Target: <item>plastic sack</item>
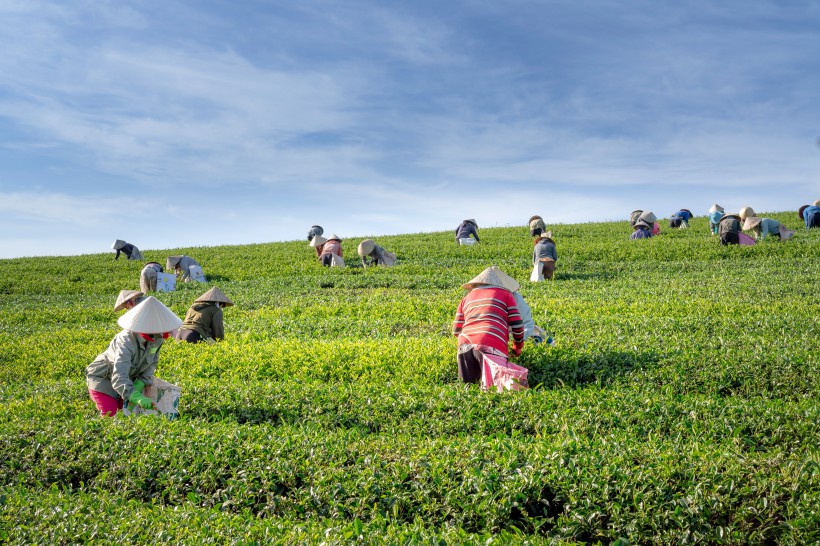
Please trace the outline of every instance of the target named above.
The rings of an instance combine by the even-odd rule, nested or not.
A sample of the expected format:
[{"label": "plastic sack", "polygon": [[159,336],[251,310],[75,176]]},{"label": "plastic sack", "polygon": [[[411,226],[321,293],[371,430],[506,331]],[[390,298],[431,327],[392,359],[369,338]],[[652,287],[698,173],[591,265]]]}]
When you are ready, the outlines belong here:
[{"label": "plastic sack", "polygon": [[145,387],[143,394],[155,403],[156,409],[144,409],[138,405],[125,404],[122,411],[123,415],[162,415],[171,420],[176,419],[179,415],[178,407],[181,391],[179,387],[161,379],[154,377],[153,384]]},{"label": "plastic sack", "polygon": [[544,280],[543,273],[543,268],[541,262],[536,262],[538,263],[534,264],[530,279],[531,282],[539,282]]},{"label": "plastic sack", "polygon": [[483,354],[482,362],[482,385],[483,389],[488,390],[495,386],[498,393],[506,390],[520,390],[528,387],[528,369],[513,363],[500,356]]},{"label": "plastic sack", "polygon": [[197,265],[190,265],[189,268],[189,275],[191,280],[197,282],[206,283],[207,281],[202,270],[201,266]]},{"label": "plastic sack", "polygon": [[335,254],[332,254],[331,261],[331,267],[336,267],[343,268],[345,267],[345,263],[343,258],[342,257]]},{"label": "plastic sack", "polygon": [[738,241],[739,245],[750,246],[755,245],[756,241],[750,236],[744,233],[738,233]]},{"label": "plastic sack", "polygon": [[795,233],[795,231],[789,229],[782,225],[781,225],[779,229],[780,237],[781,237],[781,241],[786,241],[792,238],[792,237]]},{"label": "plastic sack", "polygon": [[465,238],[460,238],[459,241],[460,245],[464,245],[468,246],[476,244],[478,242],[474,239],[469,237]]},{"label": "plastic sack", "polygon": [[176,275],[169,273],[161,273],[157,272],[156,289],[157,292],[170,292],[175,290]]}]

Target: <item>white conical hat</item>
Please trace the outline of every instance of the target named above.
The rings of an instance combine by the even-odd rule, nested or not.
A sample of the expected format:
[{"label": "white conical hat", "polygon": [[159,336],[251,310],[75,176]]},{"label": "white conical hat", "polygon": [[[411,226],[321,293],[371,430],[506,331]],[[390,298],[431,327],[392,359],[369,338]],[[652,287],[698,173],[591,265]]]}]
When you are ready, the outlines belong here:
[{"label": "white conical hat", "polygon": [[512,292],[517,292],[520,288],[520,284],[513,278],[495,266],[493,266],[489,269],[492,269],[496,275],[500,278],[502,287]]},{"label": "white conical hat", "polygon": [[643,211],[639,217],[642,220],[651,226],[657,221],[657,217],[653,212],[649,211]]},{"label": "white conical hat", "polygon": [[743,230],[749,230],[753,229],[761,223],[762,219],[756,216],[749,216],[745,218],[743,226]]},{"label": "white conical hat", "polygon": [[112,249],[117,250],[123,248],[126,244],[126,242],[122,240],[115,240],[112,244]]},{"label": "white conical hat", "polygon": [[745,221],[747,217],[752,217],[757,216],[755,212],[752,208],[747,206],[740,209],[739,214],[740,218]]},{"label": "white conical hat", "polygon": [[719,205],[715,203],[710,208],[708,212],[712,213],[715,212],[724,212],[724,208]]},{"label": "white conical hat", "polygon": [[375,242],[371,239],[366,239],[361,242],[358,246],[358,252],[359,256],[365,256],[370,254],[374,250],[375,246]]},{"label": "white conical hat", "polygon": [[319,235],[315,235],[312,239],[309,244],[309,246],[313,247],[317,247],[327,242],[327,239]]},{"label": "white conical hat", "polygon": [[118,311],[124,308],[126,302],[137,297],[144,295],[143,292],[135,290],[121,290],[119,294],[115,303],[114,311]]},{"label": "white conical hat", "polygon": [[331,234],[328,238],[327,236],[327,241],[333,240],[342,241],[342,239],[334,233],[335,234]]},{"label": "white conical hat", "polygon": [[166,264],[166,270],[173,270],[176,266],[181,260],[185,255],[176,255],[167,257]]},{"label": "white conical hat", "polygon": [[813,206],[815,206],[820,207],[820,199],[818,199],[813,202]]},{"label": "white conical hat", "polygon": [[194,301],[197,302],[207,302],[222,303],[227,306],[231,306],[235,304],[217,287],[213,287],[207,291]]},{"label": "white conical hat", "polygon": [[477,223],[475,219],[466,219],[461,223],[469,223],[473,224],[476,228],[478,228]]},{"label": "white conical hat", "polygon": [[498,273],[498,267],[492,266],[484,270],[477,276],[468,282],[462,285],[462,288],[470,290],[480,286],[494,286],[503,288],[503,280]]},{"label": "white conical hat", "polygon": [[118,319],[118,323],[122,328],[136,333],[155,334],[169,332],[179,328],[182,324],[182,320],[178,317],[167,307],[153,296],[148,296],[145,300],[124,314]]}]

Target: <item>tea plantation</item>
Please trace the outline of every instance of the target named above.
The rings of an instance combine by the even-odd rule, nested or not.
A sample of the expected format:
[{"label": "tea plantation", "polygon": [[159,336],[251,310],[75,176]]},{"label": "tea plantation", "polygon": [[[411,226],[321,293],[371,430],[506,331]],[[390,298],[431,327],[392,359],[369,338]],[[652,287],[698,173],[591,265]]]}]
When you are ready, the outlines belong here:
[{"label": "tea plantation", "polygon": [[[137,288],[142,263],[113,260],[113,253],[68,257],[0,260],[0,543],[245,544],[819,544],[820,533],[820,230],[805,231],[794,212],[767,214],[798,230],[792,242],[765,241],[753,247],[721,247],[701,216],[686,230],[669,230],[650,240],[630,241],[627,221],[552,226],[560,255],[554,282],[528,283],[532,242],[525,226],[480,230],[481,245],[457,247],[450,231],[376,238],[401,260],[395,268],[362,269],[354,252],[360,237],[343,241],[349,268],[323,269],[305,242],[143,251],[148,261],[183,252],[199,260],[209,280],[237,303],[225,310],[226,338],[224,343],[191,345],[169,341],[162,349],[157,376],[182,386],[181,419],[98,417],[85,387],[83,370],[119,330],[112,307],[119,289]],[[493,263],[518,279],[537,322],[554,335],[557,347],[527,345],[518,362],[530,368],[531,390],[492,394],[458,382],[451,322],[465,282]],[[157,296],[180,316],[208,286],[186,284]]]}]

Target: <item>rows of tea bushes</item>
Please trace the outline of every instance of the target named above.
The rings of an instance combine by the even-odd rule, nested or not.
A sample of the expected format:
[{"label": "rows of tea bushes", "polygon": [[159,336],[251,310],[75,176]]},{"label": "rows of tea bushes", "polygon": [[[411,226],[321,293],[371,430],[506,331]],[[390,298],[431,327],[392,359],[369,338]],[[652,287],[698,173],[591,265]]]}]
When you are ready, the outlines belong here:
[{"label": "rows of tea bushes", "polygon": [[[790,242],[765,241],[753,247],[722,248],[701,217],[687,230],[668,230],[655,239],[631,242],[626,221],[552,226],[560,253],[556,279],[550,283],[528,283],[532,242],[525,227],[482,229],[480,246],[456,247],[449,232],[376,238],[401,259],[393,269],[363,269],[354,257],[358,238],[344,241],[349,268],[322,269],[305,242],[145,251],[146,257],[163,263],[168,254],[185,253],[198,258],[209,279],[237,303],[225,311],[226,341],[215,345],[168,342],[162,349],[158,376],[182,386],[181,419],[98,417],[85,389],[83,370],[118,331],[112,305],[120,288],[137,288],[141,263],[113,260],[113,254],[0,260],[0,543],[37,544],[96,542],[158,543],[385,544],[810,544],[820,542],[820,373],[819,232],[800,229]],[[465,282],[492,263],[518,278],[535,317],[557,339],[556,347],[527,345],[518,362],[530,368],[531,390],[491,394],[458,383],[450,324]],[[181,316],[206,286],[185,284],[157,297]],[[770,215],[798,229],[796,213]]]}]

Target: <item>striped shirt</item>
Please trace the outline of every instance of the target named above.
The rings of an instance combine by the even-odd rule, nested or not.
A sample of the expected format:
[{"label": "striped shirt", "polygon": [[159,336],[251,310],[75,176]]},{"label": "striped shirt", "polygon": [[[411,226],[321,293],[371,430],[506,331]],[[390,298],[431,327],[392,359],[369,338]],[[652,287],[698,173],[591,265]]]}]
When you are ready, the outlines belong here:
[{"label": "striped shirt", "polygon": [[488,346],[501,351],[504,355],[508,355],[508,346],[509,332],[511,331],[515,342],[522,343],[524,339],[524,332],[523,321],[517,307],[513,294],[507,290],[499,287],[485,287],[472,289],[461,301],[458,307],[453,325],[453,334],[457,336],[459,345],[467,344]]}]

